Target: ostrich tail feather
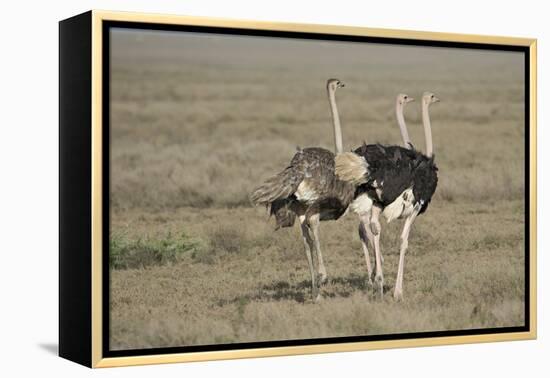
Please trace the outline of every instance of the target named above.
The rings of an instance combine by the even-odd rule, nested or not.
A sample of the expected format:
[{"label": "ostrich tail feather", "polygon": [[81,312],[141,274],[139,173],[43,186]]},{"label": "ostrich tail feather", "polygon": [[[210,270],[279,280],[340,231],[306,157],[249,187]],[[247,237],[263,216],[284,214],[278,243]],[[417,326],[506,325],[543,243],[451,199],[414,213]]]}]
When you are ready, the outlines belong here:
[{"label": "ostrich tail feather", "polygon": [[252,191],[249,198],[254,205],[259,205],[261,204],[270,206],[274,202],[288,197],[293,194],[301,181],[302,177],[297,177],[296,172],[295,173],[291,166],[283,171],[269,178],[263,183]]},{"label": "ostrich tail feather", "polygon": [[356,186],[358,186],[367,182],[368,174],[368,164],[364,158],[353,152],[346,152],[335,155],[335,175],[342,181],[350,183]]}]

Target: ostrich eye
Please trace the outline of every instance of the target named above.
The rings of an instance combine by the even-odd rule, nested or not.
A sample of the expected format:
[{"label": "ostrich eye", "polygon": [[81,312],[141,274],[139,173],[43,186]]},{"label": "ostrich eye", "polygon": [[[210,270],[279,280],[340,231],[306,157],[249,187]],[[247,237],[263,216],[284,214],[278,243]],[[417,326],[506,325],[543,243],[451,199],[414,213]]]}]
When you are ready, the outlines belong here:
[{"label": "ostrich eye", "polygon": [[404,99],[407,99],[409,97],[405,96],[404,95]]},{"label": "ostrich eye", "polygon": [[434,95],[431,95],[431,98],[434,98]]}]

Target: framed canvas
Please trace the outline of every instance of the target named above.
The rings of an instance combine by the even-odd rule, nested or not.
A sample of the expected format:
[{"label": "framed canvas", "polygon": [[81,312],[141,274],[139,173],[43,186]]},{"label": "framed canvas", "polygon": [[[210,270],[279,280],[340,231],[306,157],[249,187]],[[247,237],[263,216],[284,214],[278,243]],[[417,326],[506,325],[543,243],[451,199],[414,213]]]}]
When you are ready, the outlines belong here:
[{"label": "framed canvas", "polygon": [[59,352],[62,357],[90,367],[98,367],[528,339],[536,338],[536,40],[530,39],[319,25],[275,23],[161,15],[91,11],[60,22],[60,189]]}]

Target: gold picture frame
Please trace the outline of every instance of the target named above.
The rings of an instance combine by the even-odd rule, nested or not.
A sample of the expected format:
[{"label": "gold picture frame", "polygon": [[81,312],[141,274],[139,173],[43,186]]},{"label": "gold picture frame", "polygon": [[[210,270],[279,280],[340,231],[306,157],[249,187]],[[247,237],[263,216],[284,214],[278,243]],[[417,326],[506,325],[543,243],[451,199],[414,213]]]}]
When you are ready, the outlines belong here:
[{"label": "gold picture frame", "polygon": [[[282,23],[152,14],[101,11],[94,10],[61,22],[60,27],[60,222],[60,356],[91,367],[106,367],[275,356],[456,344],[535,339],[537,334],[536,259],[536,162],[537,44],[536,39],[443,33],[326,25]],[[133,23],[142,25],[191,26],[282,32],[364,37],[406,41],[421,41],[485,45],[515,46],[525,49],[528,61],[526,83],[528,87],[528,114],[529,166],[529,235],[524,235],[529,247],[527,259],[529,272],[527,297],[529,305],[528,329],[516,332],[396,339],[287,346],[116,356],[105,356],[104,351],[104,256],[104,242],[103,225],[106,202],[103,196],[104,172],[104,99],[103,94],[105,25],[110,22]],[[76,140],[89,147],[89,155],[79,160],[78,151],[71,147]],[[81,210],[73,205],[84,199]],[[82,179],[74,176],[76,170],[81,170]],[[68,65],[79,64],[81,71]],[[67,160],[77,158],[77,165]]]}]

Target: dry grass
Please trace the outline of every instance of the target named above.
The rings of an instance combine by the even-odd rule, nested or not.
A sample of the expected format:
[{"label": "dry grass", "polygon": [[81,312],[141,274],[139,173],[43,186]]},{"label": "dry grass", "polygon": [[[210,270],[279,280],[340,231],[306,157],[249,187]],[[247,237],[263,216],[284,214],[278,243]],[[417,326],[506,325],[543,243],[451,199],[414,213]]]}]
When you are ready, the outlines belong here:
[{"label": "dry grass", "polygon": [[[209,261],[184,253],[177,264],[139,269],[112,271],[111,280],[113,297],[111,317],[112,348],[139,348],[228,342],[320,337],[509,326],[523,323],[523,266],[520,201],[506,202],[481,206],[475,203],[450,204],[440,201],[434,203],[429,216],[421,217],[415,225],[407,261],[404,303],[395,303],[390,294],[381,301],[366,287],[364,262],[355,230],[355,219],[351,216],[322,228],[323,243],[330,281],[322,290],[324,300],[319,305],[311,302],[309,275],[298,230],[286,229],[273,232],[273,225],[265,221],[265,213],[259,209],[182,209],[162,214],[166,222],[158,223],[158,215],[145,216],[140,221],[134,212],[125,215],[126,227],[116,221],[113,227],[137,234],[161,234],[167,230],[184,230],[202,240]],[[391,292],[396,274],[398,255],[398,224],[390,224],[383,235],[382,245],[385,257],[386,290]],[[232,231],[226,226],[220,232],[213,232],[207,221],[221,218],[231,219]],[[449,213],[456,219],[457,223],[449,222]]]},{"label": "dry grass", "polygon": [[[524,125],[522,60],[518,55],[424,49],[419,54],[408,48],[407,61],[388,47],[372,47],[359,52],[352,46],[288,47],[297,54],[281,55],[284,45],[269,48],[254,44],[255,57],[242,43],[166,40],[151,36],[136,40],[124,35],[113,38],[111,162],[112,250],[116,251],[111,276],[111,347],[117,349],[319,337],[522,325],[524,296],[523,197]],[[253,187],[288,164],[297,145],[333,147],[324,81],[336,75],[348,85],[337,94],[347,150],[364,141],[394,143],[400,139],[392,109],[395,94],[404,91],[417,99],[425,89],[437,93],[443,102],[432,107],[433,140],[441,179],[432,205],[413,227],[405,272],[405,302],[395,303],[391,298],[375,299],[365,285],[365,270],[354,216],[321,225],[321,237],[330,282],[323,288],[324,302],[310,303],[308,269],[297,228],[274,232],[264,210],[250,207],[247,197]],[[383,245],[387,291],[392,289],[397,267],[399,221],[384,228]],[[423,138],[417,101],[405,110],[412,140],[423,149]]]}]

